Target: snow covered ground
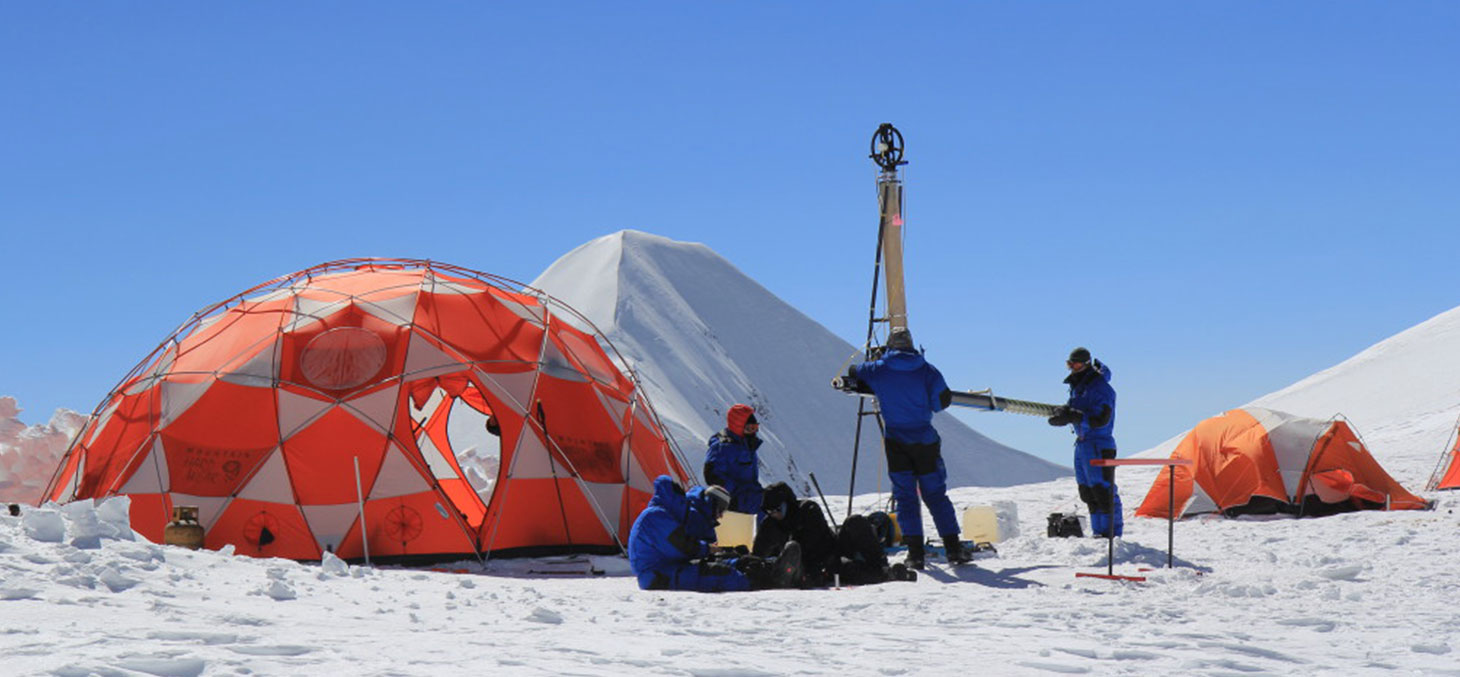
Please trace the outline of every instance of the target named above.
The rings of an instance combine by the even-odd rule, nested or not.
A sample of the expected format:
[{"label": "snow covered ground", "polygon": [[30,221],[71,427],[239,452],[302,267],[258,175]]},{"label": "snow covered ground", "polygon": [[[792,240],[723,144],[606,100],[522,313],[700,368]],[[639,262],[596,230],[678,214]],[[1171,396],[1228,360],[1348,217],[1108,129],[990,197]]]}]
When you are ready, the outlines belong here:
[{"label": "snow covered ground", "polygon": [[[1096,539],[1049,539],[1044,534],[1044,515],[1071,507],[1074,486],[1069,480],[1017,487],[955,490],[959,506],[1003,500],[1017,503],[1021,534],[1000,544],[998,555],[955,570],[935,563],[918,581],[837,590],[777,591],[717,595],[639,591],[622,558],[592,558],[605,575],[562,576],[528,573],[550,565],[541,559],[453,565],[468,572],[351,567],[336,560],[317,565],[199,552],[125,539],[115,505],[76,504],[60,510],[30,508],[22,518],[0,516],[0,672],[17,675],[444,674],[702,675],[1179,674],[1460,674],[1460,578],[1453,569],[1460,538],[1460,496],[1446,495],[1435,512],[1362,513],[1307,520],[1192,520],[1176,524],[1176,569],[1151,571],[1145,584],[1074,578],[1075,571],[1104,571],[1106,543]],[[1165,564],[1166,523],[1136,518],[1115,550],[1117,573]],[[1129,502],[1150,479],[1123,477]],[[876,499],[859,498],[859,510]]]}]

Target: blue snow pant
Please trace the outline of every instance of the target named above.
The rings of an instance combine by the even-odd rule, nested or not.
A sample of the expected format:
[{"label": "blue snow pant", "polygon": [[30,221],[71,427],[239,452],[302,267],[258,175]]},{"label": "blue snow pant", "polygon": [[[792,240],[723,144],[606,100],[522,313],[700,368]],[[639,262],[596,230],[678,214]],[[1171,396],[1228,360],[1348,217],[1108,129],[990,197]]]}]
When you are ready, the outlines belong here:
[{"label": "blue snow pant", "polygon": [[1123,531],[1122,505],[1114,479],[1114,467],[1092,467],[1089,462],[1094,459],[1112,459],[1116,457],[1116,445],[1112,438],[1086,438],[1075,442],[1074,468],[1080,496],[1089,511],[1092,534],[1106,538],[1112,534],[1112,507],[1113,511],[1113,536],[1121,536]]},{"label": "blue snow pant", "polygon": [[667,569],[643,572],[638,577],[640,588],[646,590],[675,590],[707,592],[747,591],[751,589],[751,580],[734,566],[736,559],[729,560],[698,560],[685,562]]},{"label": "blue snow pant", "polygon": [[897,522],[906,543],[911,538],[921,539],[923,532],[921,504],[926,503],[940,535],[957,538],[961,532],[951,500],[946,495],[947,472],[940,453],[941,441],[924,444],[902,442],[889,437],[884,442],[893,495],[897,509]]}]

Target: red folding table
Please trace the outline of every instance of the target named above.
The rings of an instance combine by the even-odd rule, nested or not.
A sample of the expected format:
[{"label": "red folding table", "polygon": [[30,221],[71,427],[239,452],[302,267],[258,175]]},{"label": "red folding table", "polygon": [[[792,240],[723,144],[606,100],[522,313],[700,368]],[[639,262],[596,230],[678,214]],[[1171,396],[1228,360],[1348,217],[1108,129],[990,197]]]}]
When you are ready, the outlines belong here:
[{"label": "red folding table", "polygon": [[[1174,522],[1175,513],[1174,504],[1175,470],[1177,466],[1190,466],[1195,463],[1189,459],[1166,458],[1168,459],[1092,459],[1089,464],[1096,467],[1141,466],[1161,465],[1169,467],[1168,498],[1168,557],[1167,568],[1173,568]],[[1113,545],[1115,518],[1114,511],[1114,502],[1111,501],[1110,528],[1107,535],[1108,547],[1107,574],[1102,575],[1082,572],[1077,572],[1075,577],[1092,577],[1112,579],[1144,581],[1145,577],[1125,576],[1117,576],[1113,574]]]}]

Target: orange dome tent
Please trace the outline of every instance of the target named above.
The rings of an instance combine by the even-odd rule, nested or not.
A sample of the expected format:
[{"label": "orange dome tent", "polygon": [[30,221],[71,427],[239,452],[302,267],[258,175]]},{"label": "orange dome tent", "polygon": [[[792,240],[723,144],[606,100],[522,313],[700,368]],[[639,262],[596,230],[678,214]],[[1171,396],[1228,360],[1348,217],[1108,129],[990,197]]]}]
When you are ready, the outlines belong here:
[{"label": "orange dome tent", "polygon": [[1457,421],[1456,429],[1452,434],[1439,461],[1427,485],[1427,490],[1439,490],[1460,489],[1460,421]]},{"label": "orange dome tent", "polygon": [[[208,549],[232,545],[242,554],[315,560],[329,550],[342,557],[427,561],[478,555],[619,551],[660,473],[686,481],[686,468],[640,389],[614,365],[609,342],[588,320],[550,296],[503,278],[435,262],[399,259],[359,259],[327,263],[268,282],[196,314],[142,362],[104,399],[62,460],[45,498],[60,501],[129,495],[133,528],[159,542],[174,505],[197,505]],[[500,426],[500,449],[489,486],[473,487],[462,466],[447,424],[454,411],[493,415]]]},{"label": "orange dome tent", "polygon": [[[1170,457],[1193,460],[1194,465],[1175,468],[1175,503],[1179,516],[1219,511],[1227,515],[1284,513],[1313,516],[1363,509],[1426,509],[1429,503],[1405,490],[1382,469],[1346,421],[1305,418],[1249,406],[1201,421],[1178,445]],[[1135,515],[1145,517],[1169,517],[1169,475],[1160,473]]]}]

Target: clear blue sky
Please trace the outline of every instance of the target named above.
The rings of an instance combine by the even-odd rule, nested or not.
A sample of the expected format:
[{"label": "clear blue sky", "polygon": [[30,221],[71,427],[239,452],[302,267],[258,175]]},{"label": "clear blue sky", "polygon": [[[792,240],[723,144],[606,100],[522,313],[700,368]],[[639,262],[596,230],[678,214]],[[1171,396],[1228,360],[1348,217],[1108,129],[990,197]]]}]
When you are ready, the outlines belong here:
[{"label": "clear blue sky", "polygon": [[[16,395],[33,423],[60,406],[89,411],[117,379],[191,313],[254,284],[323,261],[352,256],[430,257],[527,281],[576,244],[625,227],[707,244],[779,295],[850,341],[863,335],[877,214],[867,142],[879,122],[895,122],[907,136],[907,248],[912,331],[955,386],[1058,401],[1066,352],[1081,343],[1114,366],[1120,398],[1117,437],[1127,453],[1150,447],[1205,417],[1291,383],[1460,303],[1454,278],[1460,222],[1460,4],[1449,2],[1160,2],[919,3],[36,2],[0,4],[0,219],[7,284],[0,291],[0,394]],[[1071,437],[1033,418],[968,413],[976,427],[1021,449],[1067,463]]]}]

